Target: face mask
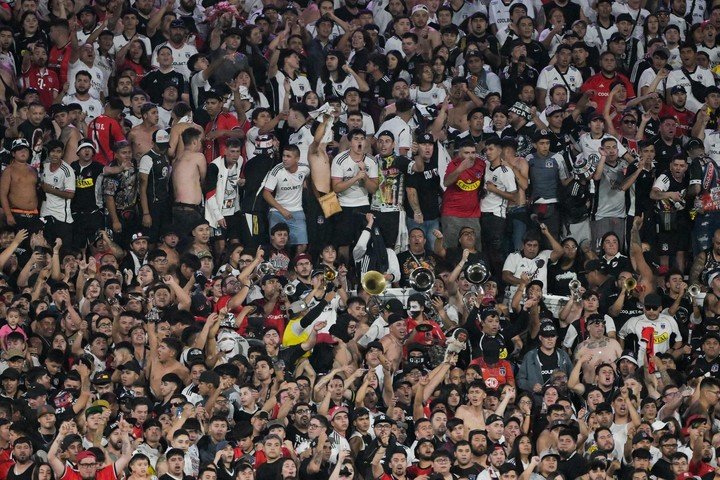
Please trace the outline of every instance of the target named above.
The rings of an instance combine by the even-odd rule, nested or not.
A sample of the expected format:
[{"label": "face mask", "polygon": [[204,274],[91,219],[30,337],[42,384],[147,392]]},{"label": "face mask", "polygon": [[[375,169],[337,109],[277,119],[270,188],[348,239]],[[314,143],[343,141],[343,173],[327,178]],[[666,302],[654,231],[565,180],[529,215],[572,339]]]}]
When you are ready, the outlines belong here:
[{"label": "face mask", "polygon": [[410,311],[409,313],[412,318],[418,318],[422,311]]}]

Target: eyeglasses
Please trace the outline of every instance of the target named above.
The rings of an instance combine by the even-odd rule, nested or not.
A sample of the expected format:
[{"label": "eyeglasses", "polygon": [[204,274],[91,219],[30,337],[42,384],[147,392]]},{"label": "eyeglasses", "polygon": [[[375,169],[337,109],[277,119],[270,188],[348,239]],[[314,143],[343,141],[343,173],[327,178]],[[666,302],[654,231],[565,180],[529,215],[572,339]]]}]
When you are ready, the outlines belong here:
[{"label": "eyeglasses", "polygon": [[309,423],[309,428],[322,428],[322,426],[318,424]]},{"label": "eyeglasses", "polygon": [[180,407],[184,404],[181,402],[177,402],[169,404],[173,407]]}]

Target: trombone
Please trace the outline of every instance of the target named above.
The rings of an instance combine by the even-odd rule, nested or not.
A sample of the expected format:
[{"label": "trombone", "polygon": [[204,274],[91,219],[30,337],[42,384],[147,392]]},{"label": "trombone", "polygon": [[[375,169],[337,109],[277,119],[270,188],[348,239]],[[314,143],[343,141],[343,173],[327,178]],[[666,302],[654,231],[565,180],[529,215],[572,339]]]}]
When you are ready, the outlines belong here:
[{"label": "trombone", "polygon": [[366,312],[370,315],[375,315],[372,311],[373,307],[379,307],[380,302],[378,297],[384,293],[388,286],[387,281],[382,273],[377,271],[371,270],[362,275],[361,280],[361,285],[364,291],[370,295],[370,298],[366,306]]}]

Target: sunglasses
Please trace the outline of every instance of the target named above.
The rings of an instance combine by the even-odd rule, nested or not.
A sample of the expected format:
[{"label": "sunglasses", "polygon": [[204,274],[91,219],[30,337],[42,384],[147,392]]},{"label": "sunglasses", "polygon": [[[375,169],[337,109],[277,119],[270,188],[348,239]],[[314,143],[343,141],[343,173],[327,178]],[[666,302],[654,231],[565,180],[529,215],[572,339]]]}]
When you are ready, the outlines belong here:
[{"label": "sunglasses", "polygon": [[644,309],[650,311],[656,311],[661,309],[661,307],[659,306],[645,306]]}]

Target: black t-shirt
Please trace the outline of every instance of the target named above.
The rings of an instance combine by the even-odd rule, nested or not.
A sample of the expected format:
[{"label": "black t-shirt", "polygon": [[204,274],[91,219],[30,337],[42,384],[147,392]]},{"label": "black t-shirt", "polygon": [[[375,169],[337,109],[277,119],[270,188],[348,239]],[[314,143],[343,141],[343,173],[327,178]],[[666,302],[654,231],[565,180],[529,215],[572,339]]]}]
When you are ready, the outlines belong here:
[{"label": "black t-shirt", "polygon": [[563,474],[563,477],[568,479],[580,477],[586,473],[587,466],[587,462],[580,453],[575,452],[569,459],[561,459],[558,463],[558,471]]},{"label": "black t-shirt", "polygon": [[450,472],[458,478],[464,478],[470,480],[475,480],[480,473],[484,469],[476,463],[473,463],[469,466],[464,468],[457,465],[451,466]]},{"label": "black t-shirt", "polygon": [[148,94],[153,102],[157,104],[162,103],[162,96],[163,92],[167,86],[172,85],[178,86],[179,94],[182,94],[186,89],[186,83],[183,75],[173,70],[173,71],[167,73],[163,73],[158,70],[153,70],[144,76],[140,83],[141,88]]},{"label": "black t-shirt", "polygon": [[544,382],[548,381],[552,376],[553,372],[558,369],[558,353],[559,352],[555,351],[549,355],[544,354],[539,348],[537,352],[539,363],[540,361],[541,366],[541,371],[542,377]]},{"label": "black t-shirt", "polygon": [[[440,216],[440,210],[439,199],[442,193],[440,185],[440,176],[438,172],[437,143],[434,152],[430,162],[425,163],[424,172],[417,172],[411,175],[406,176],[406,188],[414,188],[417,193],[419,205],[425,221],[438,219]],[[409,217],[412,218],[413,212],[409,205],[409,201],[406,200],[406,211]]]},{"label": "black t-shirt", "polygon": [[71,202],[71,209],[73,213],[88,213],[99,209],[97,202],[97,198],[98,180],[103,171],[103,167],[100,163],[93,161],[85,167],[80,166],[79,160],[70,164],[76,178],[76,187],[75,194]]},{"label": "black t-shirt", "polygon": [[[319,472],[315,473],[308,473],[308,467],[313,458],[306,458],[301,464],[299,470],[299,480],[326,480],[329,476],[329,466],[325,463],[322,464]],[[280,476],[280,470],[278,470],[277,477],[273,477],[273,479]],[[261,480],[258,475],[257,480]]]},{"label": "black t-shirt", "polygon": [[274,462],[270,463],[266,462],[259,466],[256,470],[256,480],[275,480],[281,476],[282,464],[282,457]]},{"label": "black t-shirt", "polygon": [[678,138],[674,138],[671,144],[667,145],[659,135],[654,138],[651,141],[655,148],[655,158],[657,162],[657,171],[663,172],[667,170],[672,159],[677,155],[683,154],[683,149],[681,140]]},{"label": "black t-shirt", "polygon": [[[648,171],[644,170],[639,175],[633,184],[635,205],[634,212],[635,216],[645,213],[653,212],[654,202],[650,197],[650,193],[655,179],[655,169]],[[638,161],[627,167],[625,178],[632,176],[638,170]],[[629,200],[631,188],[627,190],[626,197]]]}]

